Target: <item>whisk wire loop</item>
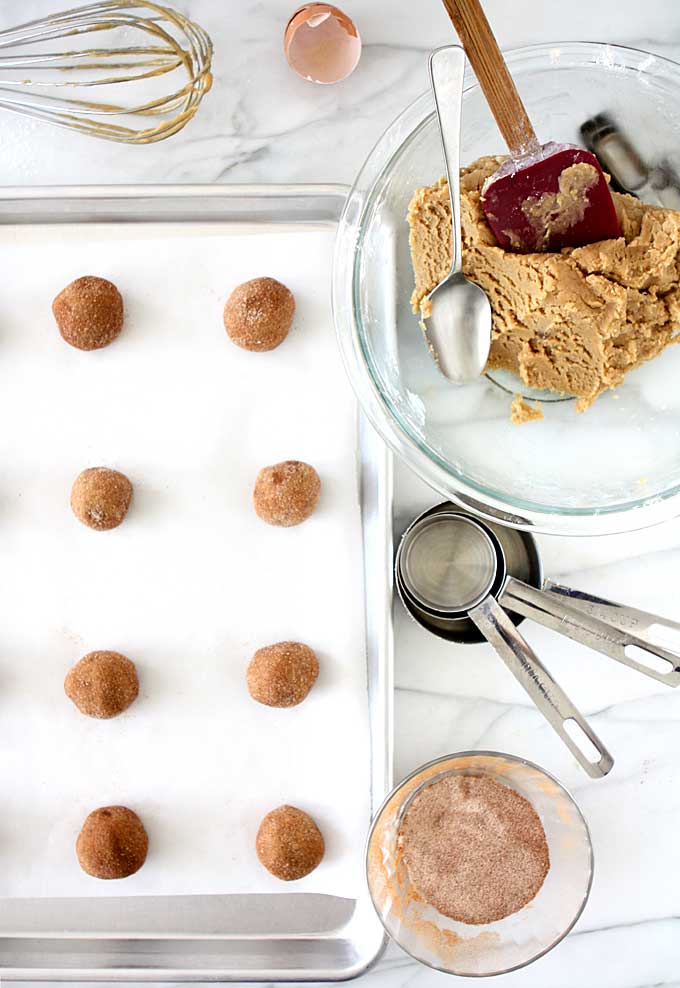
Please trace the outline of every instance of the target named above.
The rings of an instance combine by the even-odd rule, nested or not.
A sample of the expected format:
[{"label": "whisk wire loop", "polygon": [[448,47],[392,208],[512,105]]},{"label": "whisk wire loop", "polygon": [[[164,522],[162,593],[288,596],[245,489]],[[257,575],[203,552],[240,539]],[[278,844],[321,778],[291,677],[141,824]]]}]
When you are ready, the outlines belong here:
[{"label": "whisk wire loop", "polygon": [[[174,9],[146,0],[103,0],[54,14],[0,32],[0,108],[108,140],[139,145],[162,140],[179,131],[194,116],[204,94],[211,88],[212,42],[205,30]],[[92,96],[98,87],[118,87],[125,83],[131,85],[132,98],[127,105]],[[184,84],[162,93],[153,84],[178,72],[185,76]],[[108,31],[117,34],[115,44],[91,46],[90,36]],[[71,47],[81,39],[87,39],[87,46]],[[122,118],[119,122],[109,119],[116,114]],[[149,117],[158,119],[150,125]],[[135,118],[142,121],[135,127]]]}]

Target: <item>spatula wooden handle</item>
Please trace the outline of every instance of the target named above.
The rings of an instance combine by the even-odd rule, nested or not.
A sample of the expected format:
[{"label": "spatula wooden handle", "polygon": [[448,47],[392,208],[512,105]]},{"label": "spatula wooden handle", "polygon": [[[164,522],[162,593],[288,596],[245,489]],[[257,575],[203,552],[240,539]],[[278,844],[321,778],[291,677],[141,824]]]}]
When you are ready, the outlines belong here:
[{"label": "spatula wooden handle", "polygon": [[509,71],[481,6],[479,0],[442,0],[458,34],[460,40],[503,137],[512,155],[519,155],[538,146],[537,138]]}]

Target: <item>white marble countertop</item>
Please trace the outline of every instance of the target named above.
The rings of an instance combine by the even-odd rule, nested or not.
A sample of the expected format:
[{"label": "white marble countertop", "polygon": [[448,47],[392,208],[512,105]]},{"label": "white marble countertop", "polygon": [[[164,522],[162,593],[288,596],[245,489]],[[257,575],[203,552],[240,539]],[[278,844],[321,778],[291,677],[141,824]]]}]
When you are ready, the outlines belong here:
[{"label": "white marble countertop", "polygon": [[[396,777],[440,754],[466,748],[492,748],[530,757],[552,772],[576,795],[592,830],[596,863],[595,882],[589,905],[573,933],[547,957],[502,981],[509,988],[641,988],[680,985],[680,843],[676,838],[680,816],[680,696],[596,654],[587,652],[535,626],[525,626],[528,638],[616,756],[616,768],[605,781],[591,782],[584,776],[487,646],[452,649],[411,625],[397,607]],[[281,48],[282,30],[296,0],[178,0],[178,4],[208,29],[216,44],[215,85],[193,123],[169,142],[137,149],[90,140],[6,113],[0,119],[0,185],[198,182],[350,182],[381,130],[427,85],[426,52],[451,38],[450,24],[438,0],[343,0],[362,33],[365,51],[355,75],[336,87],[318,87],[300,80],[286,67]],[[503,46],[572,39],[619,42],[680,58],[680,5],[677,0],[487,0],[486,7]],[[568,583],[679,618],[680,521],[642,534],[596,540],[541,540],[547,574]],[[367,988],[432,987],[456,983],[411,961],[393,947],[363,981]],[[399,519],[403,524],[436,498],[402,469],[397,471]],[[60,6],[51,0],[0,3],[0,27]]]}]

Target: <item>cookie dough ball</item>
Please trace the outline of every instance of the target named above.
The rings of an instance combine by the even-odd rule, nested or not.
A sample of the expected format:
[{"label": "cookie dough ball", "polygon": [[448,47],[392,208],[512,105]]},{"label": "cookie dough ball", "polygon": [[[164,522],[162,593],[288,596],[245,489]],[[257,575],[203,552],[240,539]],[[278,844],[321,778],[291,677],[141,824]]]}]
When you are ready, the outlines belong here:
[{"label": "cookie dough ball", "polygon": [[320,496],[321,485],[319,476],[313,467],[304,462],[289,460],[262,469],[257,476],[253,497],[255,511],[261,519],[271,525],[286,527],[298,525],[308,519],[314,511]]},{"label": "cookie dough ball", "polygon": [[247,671],[247,686],[250,694],[253,699],[266,706],[282,708],[296,706],[306,698],[318,678],[319,664],[315,652],[307,645],[297,642],[281,642],[261,648],[254,654]]},{"label": "cookie dough ball", "polygon": [[77,476],[72,488],[70,502],[74,514],[84,525],[99,531],[110,530],[121,524],[128,510],[132,498],[133,488],[128,478],[118,471],[103,467],[87,468]]},{"label": "cookie dough ball", "polygon": [[95,810],[86,818],[76,843],[76,851],[81,868],[88,874],[96,878],[108,880],[125,878],[137,872],[145,862],[148,850],[148,836],[140,818],[131,810],[123,806],[107,806]]},{"label": "cookie dough ball", "polygon": [[270,873],[283,881],[292,881],[300,879],[312,872],[320,863],[324,855],[325,847],[323,836],[312,818],[305,812],[292,806],[284,805],[267,814],[264,818],[258,831],[256,842],[256,849],[259,860]]},{"label": "cookie dough ball", "polygon": [[231,340],[239,346],[250,351],[269,351],[279,346],[287,336],[292,322],[295,309],[294,296],[287,287],[275,279],[267,277],[260,277],[241,284],[235,288],[226,302],[224,310],[224,325]]},{"label": "cookie dough ball", "polygon": [[139,681],[134,663],[123,654],[113,651],[94,651],[82,658],[69,672],[65,679],[64,688],[66,694],[84,715],[100,719],[108,719],[118,716],[128,708],[139,695]]},{"label": "cookie dough ball", "polygon": [[64,288],[53,301],[52,308],[60,333],[66,342],[81,350],[95,350],[108,345],[118,336],[122,329],[124,318],[124,309],[122,297],[114,284],[103,278],[92,276],[86,276],[77,279]]}]

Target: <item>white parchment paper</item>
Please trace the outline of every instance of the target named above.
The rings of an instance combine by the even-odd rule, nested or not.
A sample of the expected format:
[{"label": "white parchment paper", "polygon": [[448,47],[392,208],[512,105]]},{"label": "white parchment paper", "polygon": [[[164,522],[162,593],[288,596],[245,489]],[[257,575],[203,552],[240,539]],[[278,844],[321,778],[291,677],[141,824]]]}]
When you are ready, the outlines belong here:
[{"label": "white parchment paper", "polygon": [[[331,231],[246,233],[216,226],[0,228],[0,501],[0,895],[51,896],[297,890],[353,895],[359,889],[362,852],[369,815],[368,743],[355,404],[335,346],[329,304]],[[88,811],[113,802],[137,810],[150,833],[150,855],[140,873],[122,882],[100,882],[79,870],[73,843]],[[278,351],[249,354],[231,344],[221,324],[224,298],[239,281],[264,274],[282,279],[296,295],[297,313],[291,335]],[[104,350],[83,354],[62,342],[53,320],[50,302],[64,285],[84,273],[113,279],[125,297],[126,325],[118,341]],[[327,857],[314,874],[294,885],[284,885],[264,872],[253,851],[261,816],[284,801],[305,808],[319,823],[327,842]],[[119,649],[138,665],[142,694],[125,715],[104,723],[83,717],[63,694],[63,678],[72,664],[92,649]],[[299,708],[277,712],[254,703],[245,691],[245,668],[256,647],[283,639],[302,639],[318,652],[322,673],[309,699]],[[252,486],[259,467],[287,458],[304,459],[318,468],[323,492],[317,513],[299,528],[277,529],[261,523],[251,507]],[[70,485],[80,469],[99,464],[121,469],[134,482],[134,502],[124,525],[110,532],[96,533],[76,522],[69,509]]]}]

